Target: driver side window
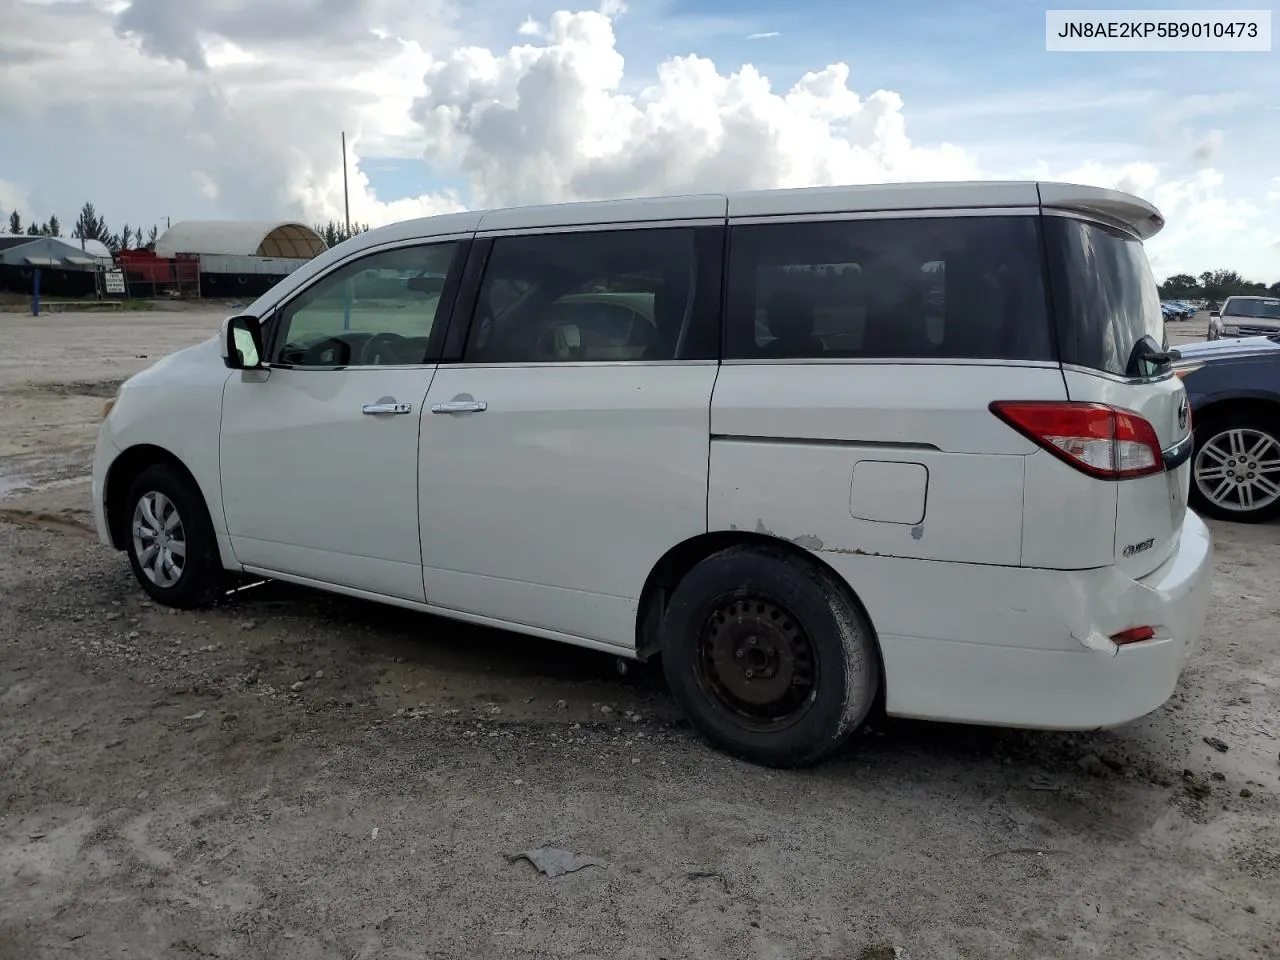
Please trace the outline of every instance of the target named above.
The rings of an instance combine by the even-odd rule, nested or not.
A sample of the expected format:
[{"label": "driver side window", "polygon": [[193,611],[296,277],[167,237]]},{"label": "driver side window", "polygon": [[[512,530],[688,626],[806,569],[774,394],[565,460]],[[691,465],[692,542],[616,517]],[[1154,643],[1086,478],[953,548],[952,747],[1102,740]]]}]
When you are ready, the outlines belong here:
[{"label": "driver side window", "polygon": [[354,261],[323,277],[289,303],[279,317],[271,363],[298,367],[337,367],[423,364],[428,361],[429,345],[446,279],[455,255],[456,241],[409,246],[378,252]]}]

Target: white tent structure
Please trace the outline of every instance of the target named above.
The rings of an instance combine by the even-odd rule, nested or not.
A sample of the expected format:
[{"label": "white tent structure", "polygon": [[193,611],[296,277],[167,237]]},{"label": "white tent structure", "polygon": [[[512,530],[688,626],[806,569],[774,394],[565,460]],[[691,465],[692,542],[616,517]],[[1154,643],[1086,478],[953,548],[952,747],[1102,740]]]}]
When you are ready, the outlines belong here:
[{"label": "white tent structure", "polygon": [[178,255],[251,257],[308,260],[327,250],[324,240],[310,227],[294,222],[221,221],[182,221],[171,226],[158,238],[155,248],[156,256],[163,258],[172,258]]}]

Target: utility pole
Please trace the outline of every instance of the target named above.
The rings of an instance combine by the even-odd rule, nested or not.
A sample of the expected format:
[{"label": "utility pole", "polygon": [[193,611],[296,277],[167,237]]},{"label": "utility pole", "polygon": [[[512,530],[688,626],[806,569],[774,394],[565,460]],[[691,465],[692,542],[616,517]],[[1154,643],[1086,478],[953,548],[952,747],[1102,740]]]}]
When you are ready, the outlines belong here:
[{"label": "utility pole", "polygon": [[348,178],[347,169],[347,157],[345,135],[345,130],[342,133],[342,161],[344,193],[344,208],[345,228],[348,238],[351,232],[349,206]]}]

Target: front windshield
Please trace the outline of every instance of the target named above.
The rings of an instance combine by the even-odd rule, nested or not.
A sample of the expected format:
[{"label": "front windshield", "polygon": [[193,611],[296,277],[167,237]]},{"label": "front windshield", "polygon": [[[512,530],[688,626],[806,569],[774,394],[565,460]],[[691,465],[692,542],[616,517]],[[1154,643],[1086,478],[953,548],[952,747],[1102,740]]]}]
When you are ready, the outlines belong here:
[{"label": "front windshield", "polygon": [[1280,321],[1280,299],[1256,299],[1252,300],[1238,299],[1232,299],[1227,303],[1223,312],[1223,316],[1245,317]]}]

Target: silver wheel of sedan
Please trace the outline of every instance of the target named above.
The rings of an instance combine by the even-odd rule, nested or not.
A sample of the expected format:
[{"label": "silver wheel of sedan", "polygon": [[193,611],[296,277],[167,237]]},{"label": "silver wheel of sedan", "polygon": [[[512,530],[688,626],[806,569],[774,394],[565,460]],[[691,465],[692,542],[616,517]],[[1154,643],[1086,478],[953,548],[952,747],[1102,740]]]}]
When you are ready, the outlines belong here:
[{"label": "silver wheel of sedan", "polygon": [[143,575],[159,587],[172,587],[181,577],[186,563],[187,547],[185,530],[177,506],[163,494],[152,490],[138,499],[132,519],[132,531],[134,552]]},{"label": "silver wheel of sedan", "polygon": [[1246,514],[1268,510],[1280,500],[1280,440],[1270,433],[1252,426],[1232,425],[1212,435],[1198,448],[1193,465],[1194,482],[1205,500],[1227,513]]}]

